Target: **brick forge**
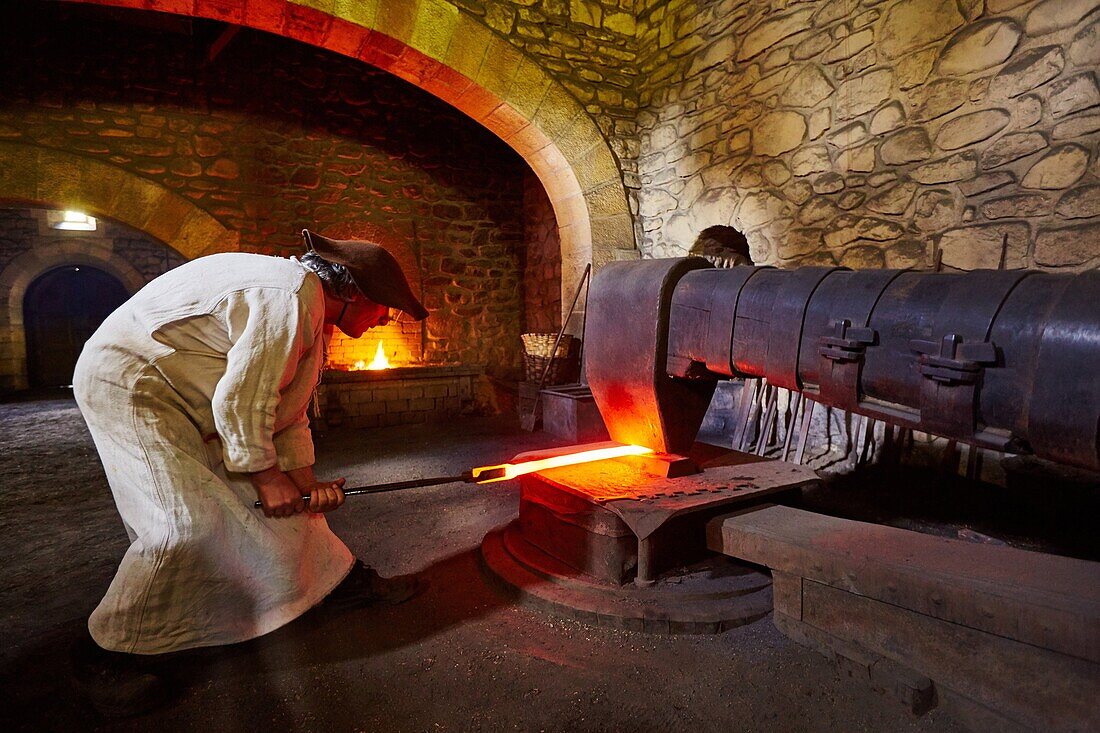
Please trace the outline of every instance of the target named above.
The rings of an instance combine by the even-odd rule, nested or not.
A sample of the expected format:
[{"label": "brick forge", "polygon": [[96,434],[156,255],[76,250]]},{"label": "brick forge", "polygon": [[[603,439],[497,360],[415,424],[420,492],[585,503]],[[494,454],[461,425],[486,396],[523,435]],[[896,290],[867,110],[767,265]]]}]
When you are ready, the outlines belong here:
[{"label": "brick forge", "polygon": [[478,386],[485,375],[482,367],[449,365],[423,366],[412,365],[381,370],[325,371],[318,393],[324,427],[370,428],[406,424],[431,423],[478,409]]},{"label": "brick forge", "polygon": [[[407,318],[371,329],[358,339],[351,339],[335,328],[328,337],[327,363],[318,392],[320,419],[325,427],[368,428],[437,422],[449,418],[482,411],[477,395],[487,370],[475,359],[463,359],[464,351],[443,352],[427,348],[428,321],[413,321]],[[385,231],[361,226],[355,231],[340,230],[336,234],[343,238],[360,238],[383,243],[407,273],[419,272],[416,254],[399,238],[388,237]],[[424,294],[417,279],[409,282],[415,295],[423,300]]]},{"label": "brick forge", "polygon": [[325,427],[369,428],[408,424],[430,423],[480,411],[479,388],[485,378],[485,368],[479,365],[429,364],[424,359],[424,323],[404,321],[372,329],[359,339],[352,339],[335,330],[328,344],[328,367],[323,374],[318,394],[321,421]]}]

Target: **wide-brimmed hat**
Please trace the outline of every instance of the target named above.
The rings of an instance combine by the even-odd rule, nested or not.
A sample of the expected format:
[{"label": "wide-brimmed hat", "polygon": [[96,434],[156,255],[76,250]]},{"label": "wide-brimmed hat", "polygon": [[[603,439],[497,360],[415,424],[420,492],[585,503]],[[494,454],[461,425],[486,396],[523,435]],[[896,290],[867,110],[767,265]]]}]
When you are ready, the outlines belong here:
[{"label": "wide-brimmed hat", "polygon": [[302,234],[305,244],[323,258],[346,267],[365,296],[379,304],[403,311],[416,320],[424,320],[429,314],[414,294],[400,265],[391,253],[376,243],[360,240],[334,240],[303,229]]}]

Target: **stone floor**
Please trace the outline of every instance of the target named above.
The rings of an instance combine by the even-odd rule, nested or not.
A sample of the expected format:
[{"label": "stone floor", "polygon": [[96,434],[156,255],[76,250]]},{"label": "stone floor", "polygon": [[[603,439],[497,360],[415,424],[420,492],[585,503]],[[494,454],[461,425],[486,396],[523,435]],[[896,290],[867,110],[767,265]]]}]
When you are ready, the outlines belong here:
[{"label": "stone floor", "polygon": [[[108,583],[127,543],[92,445],[73,401],[48,400],[0,404],[0,553],[0,610],[8,640],[0,649],[0,681],[4,694],[0,725],[4,730],[221,731],[676,731],[958,731],[960,726],[939,710],[916,719],[895,702],[846,677],[822,657],[785,639],[768,619],[712,637],[670,637],[587,626],[514,605],[486,585],[478,563],[478,546],[487,531],[510,520],[517,511],[517,488],[507,483],[481,487],[454,485],[351,499],[330,521],[357,555],[386,574],[419,572],[431,583],[427,593],[400,607],[356,611],[335,619],[310,614],[260,640],[175,661],[168,672],[174,695],[168,706],[143,718],[104,722],[69,689],[66,651]],[[460,424],[345,433],[318,438],[321,475],[346,475],[350,485],[458,472],[473,465],[500,462],[521,451],[554,443],[544,435],[523,433],[513,421],[480,419]]]}]

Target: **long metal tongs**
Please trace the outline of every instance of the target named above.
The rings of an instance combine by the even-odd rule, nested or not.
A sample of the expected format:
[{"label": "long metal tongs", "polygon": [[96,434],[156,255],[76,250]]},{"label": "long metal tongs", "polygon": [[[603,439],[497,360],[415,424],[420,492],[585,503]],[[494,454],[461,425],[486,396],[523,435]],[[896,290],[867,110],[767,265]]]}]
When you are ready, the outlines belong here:
[{"label": "long metal tongs", "polygon": [[[475,469],[456,476],[436,477],[399,481],[346,489],[343,492],[345,496],[351,496],[381,493],[423,487],[455,483],[483,483],[493,480],[498,480],[503,474],[503,467],[492,467],[488,469]],[[310,499],[310,495],[302,495],[302,500],[308,503]],[[262,502],[258,500],[254,502],[254,507],[262,507]]]}]

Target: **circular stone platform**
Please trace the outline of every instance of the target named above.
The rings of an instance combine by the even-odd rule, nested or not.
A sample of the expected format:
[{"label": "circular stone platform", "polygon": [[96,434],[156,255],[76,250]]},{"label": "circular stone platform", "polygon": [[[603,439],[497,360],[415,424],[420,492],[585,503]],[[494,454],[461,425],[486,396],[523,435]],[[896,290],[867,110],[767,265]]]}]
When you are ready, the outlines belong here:
[{"label": "circular stone platform", "polygon": [[649,587],[609,585],[586,577],[527,542],[515,523],[487,535],[481,546],[482,560],[490,579],[523,604],[596,625],[665,634],[676,633],[714,634],[757,620],[772,610],[771,580],[767,575],[722,556],[685,568],[681,574],[665,574]]}]

